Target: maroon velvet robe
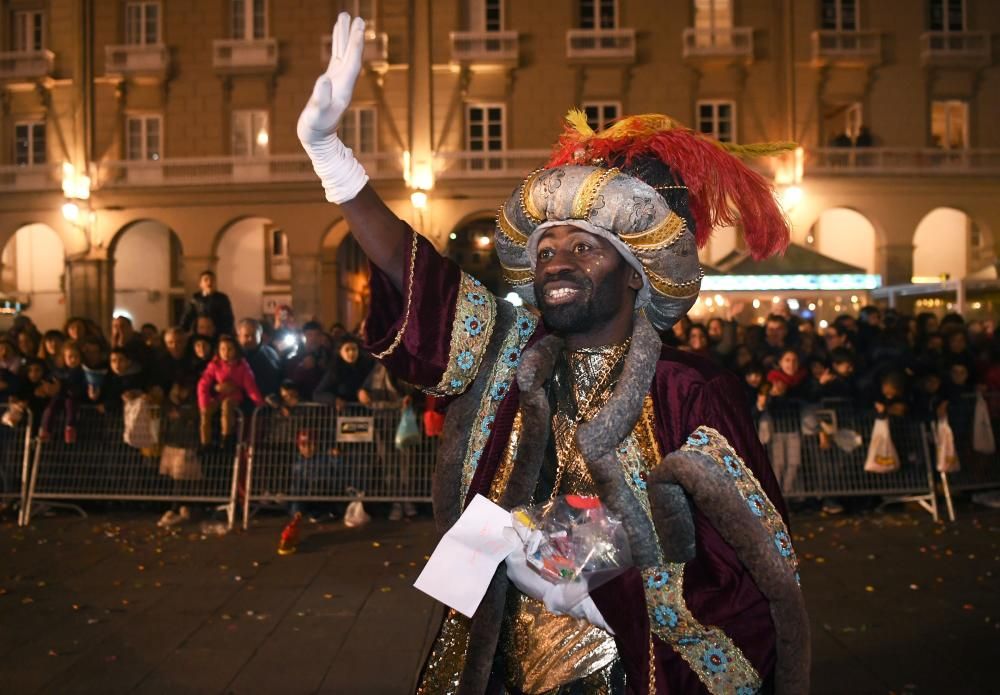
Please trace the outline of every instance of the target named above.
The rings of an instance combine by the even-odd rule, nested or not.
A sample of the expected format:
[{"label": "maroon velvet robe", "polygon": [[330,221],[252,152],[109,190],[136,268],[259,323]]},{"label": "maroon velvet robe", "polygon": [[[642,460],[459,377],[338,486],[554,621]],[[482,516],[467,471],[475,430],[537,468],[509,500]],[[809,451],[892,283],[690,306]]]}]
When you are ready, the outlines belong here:
[{"label": "maroon velvet robe", "polygon": [[[751,469],[787,524],[787,513],[780,490],[754,428],[742,383],[732,374],[707,359],[664,346],[651,388],[656,414],[656,435],[662,454],[678,450],[691,432],[703,424],[713,428],[723,435]],[[733,549],[695,507],[696,557],[685,566],[684,597],[691,612],[701,624],[719,627],[740,648],[766,685],[775,665],[775,634],[768,603]],[[439,382],[449,361],[450,336],[458,298],[460,271],[452,262],[441,257],[426,240],[420,239],[413,275],[413,294],[410,318],[400,346],[383,361],[394,375],[419,386],[431,387]],[[645,694],[648,681],[648,644],[650,628],[640,571],[633,569],[595,591],[591,596],[612,629],[626,668],[630,690]],[[383,352],[392,342],[404,321],[405,299],[384,272],[371,265],[371,308],[365,325],[367,350]],[[499,407],[465,503],[478,493],[486,496],[506,448],[518,406],[518,389],[515,381]],[[657,693],[705,693],[705,688],[686,662],[661,640],[655,638]],[[529,345],[545,334],[541,322]],[[411,281],[408,267],[404,276],[404,287]]]}]

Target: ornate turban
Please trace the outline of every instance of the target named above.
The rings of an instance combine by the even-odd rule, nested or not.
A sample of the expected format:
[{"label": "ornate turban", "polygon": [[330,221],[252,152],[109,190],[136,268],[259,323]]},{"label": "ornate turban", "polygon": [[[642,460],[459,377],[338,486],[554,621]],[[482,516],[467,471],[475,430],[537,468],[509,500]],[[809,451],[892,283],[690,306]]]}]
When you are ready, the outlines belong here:
[{"label": "ornate turban", "polygon": [[662,332],[687,312],[696,300],[703,275],[696,250],[707,242],[713,227],[739,224],[752,255],[758,259],[784,250],[790,238],[789,227],[768,181],[739,158],[772,154],[793,148],[791,143],[740,146],[724,145],[661,115],[630,116],[595,134],[581,112],[572,110],[567,117],[567,126],[548,165],[530,174],[498,211],[496,246],[505,279],[527,303],[536,304],[533,284],[537,243],[544,229],[559,225],[572,225],[609,240],[644,280],[636,302],[656,328]]}]

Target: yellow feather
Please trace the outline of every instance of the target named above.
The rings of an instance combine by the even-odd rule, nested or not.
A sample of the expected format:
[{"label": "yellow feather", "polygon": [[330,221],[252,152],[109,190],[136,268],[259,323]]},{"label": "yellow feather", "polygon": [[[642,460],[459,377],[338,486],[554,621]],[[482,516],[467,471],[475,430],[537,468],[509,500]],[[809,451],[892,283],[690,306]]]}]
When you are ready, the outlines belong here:
[{"label": "yellow feather", "polygon": [[727,143],[720,143],[722,149],[735,156],[742,158],[755,158],[768,156],[772,156],[796,149],[798,146],[796,142],[771,142],[753,143],[742,145]]},{"label": "yellow feather", "polygon": [[565,119],[568,124],[584,139],[592,137],[596,134],[588,123],[585,113],[581,109],[573,108],[567,112]]}]

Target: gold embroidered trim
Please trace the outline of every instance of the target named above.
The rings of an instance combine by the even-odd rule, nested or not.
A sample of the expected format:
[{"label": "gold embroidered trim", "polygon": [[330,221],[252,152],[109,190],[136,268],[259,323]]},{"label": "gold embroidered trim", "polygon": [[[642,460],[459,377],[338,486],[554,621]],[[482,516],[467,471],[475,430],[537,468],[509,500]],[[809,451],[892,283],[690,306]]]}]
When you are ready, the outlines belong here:
[{"label": "gold embroidered trim", "polygon": [[417,688],[417,695],[453,695],[458,692],[460,679],[464,666],[470,638],[471,620],[451,609],[445,619],[426,665],[422,681]]},{"label": "gold embroidered trim", "polygon": [[571,219],[589,220],[591,212],[599,194],[603,187],[620,173],[618,167],[608,169],[596,169],[586,177],[574,196]]},{"label": "gold embroidered trim", "polygon": [[412,239],[406,301],[404,315],[402,323],[393,341],[387,349],[379,353],[374,353],[372,356],[376,359],[381,359],[387,357],[395,351],[401,342],[408,324],[411,312],[414,278],[415,261],[417,253],[418,241],[418,234],[414,231],[412,234]]},{"label": "gold embroidered trim", "polygon": [[480,402],[468,440],[466,454],[463,464],[460,499],[465,499],[491,431],[497,408],[509,391],[525,345],[537,326],[537,318],[526,309],[516,308],[514,324],[504,337],[499,354]]},{"label": "gold embroidered trim", "polygon": [[675,283],[659,275],[644,265],[644,269],[652,287],[660,294],[671,297],[681,299],[689,298],[698,294],[701,281],[704,275],[703,271],[699,271],[698,277],[692,280],[682,283]]},{"label": "gold embroidered trim", "polygon": [[493,503],[498,503],[509,481],[521,436],[522,428],[522,414],[519,408],[513,423],[510,436],[503,458],[491,485],[488,497]]},{"label": "gold embroidered trim", "polygon": [[501,267],[504,281],[514,287],[529,284],[533,279],[534,273],[530,267],[526,268],[516,268],[507,266],[501,263]]},{"label": "gold embroidered trim", "polygon": [[529,237],[515,227],[508,217],[505,209],[505,205],[501,205],[498,212],[496,222],[499,231],[505,236],[514,244],[518,246],[526,246]]},{"label": "gold embroidered trim", "polygon": [[494,328],[496,313],[496,299],[478,280],[462,272],[451,333],[447,366],[440,382],[435,386],[424,391],[439,396],[455,395],[464,391],[475,377],[479,370]]},{"label": "gold embroidered trim", "polygon": [[650,229],[635,234],[619,234],[622,241],[632,248],[639,250],[656,250],[670,246],[686,231],[686,224],[683,218],[673,212],[669,211],[666,217],[661,222]]},{"label": "gold embroidered trim", "polygon": [[680,450],[701,454],[708,457],[727,473],[730,480],[752,513],[763,526],[772,540],[774,548],[799,583],[798,561],[785,523],[752,471],[735,451],[723,435],[713,428],[701,426],[690,435]]},{"label": "gold embroidered trim", "polygon": [[752,664],[722,630],[715,626],[703,627],[689,610],[683,596],[684,563],[665,563],[663,567],[646,568],[642,573],[651,630],[681,656],[712,695],[731,695],[735,693],[756,693],[760,688],[762,681]]},{"label": "gold embroidered trim", "polygon": [[520,198],[521,209],[525,216],[537,225],[545,220],[545,213],[536,207],[531,192],[531,188],[544,169],[535,169],[526,179],[521,189]]}]

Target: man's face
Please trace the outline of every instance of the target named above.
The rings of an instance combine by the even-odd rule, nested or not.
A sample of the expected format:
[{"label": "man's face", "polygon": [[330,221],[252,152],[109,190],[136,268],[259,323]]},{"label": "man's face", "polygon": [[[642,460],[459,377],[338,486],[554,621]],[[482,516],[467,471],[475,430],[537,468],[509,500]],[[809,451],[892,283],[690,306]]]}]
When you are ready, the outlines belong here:
[{"label": "man's face", "polygon": [[586,332],[606,324],[623,311],[631,312],[634,304],[635,293],[627,291],[641,289],[641,280],[613,246],[605,239],[569,225],[562,225],[545,230],[538,244],[534,285],[535,295],[546,326],[553,331],[569,334]]},{"label": "man's face", "polygon": [[199,286],[203,294],[209,294],[213,292],[215,288],[215,277],[209,274],[203,274],[199,280]]},{"label": "man's face", "polygon": [[780,321],[767,321],[765,328],[765,332],[766,342],[770,345],[776,347],[784,346],[785,340],[787,333],[787,327],[785,323]]},{"label": "man's face", "polygon": [[237,339],[241,347],[245,350],[250,350],[257,347],[257,336],[256,331],[251,325],[242,324],[237,327]]},{"label": "man's face", "polygon": [[180,359],[183,355],[185,345],[185,341],[183,335],[177,331],[172,330],[165,333],[164,338],[164,345],[169,354],[176,359]]}]

